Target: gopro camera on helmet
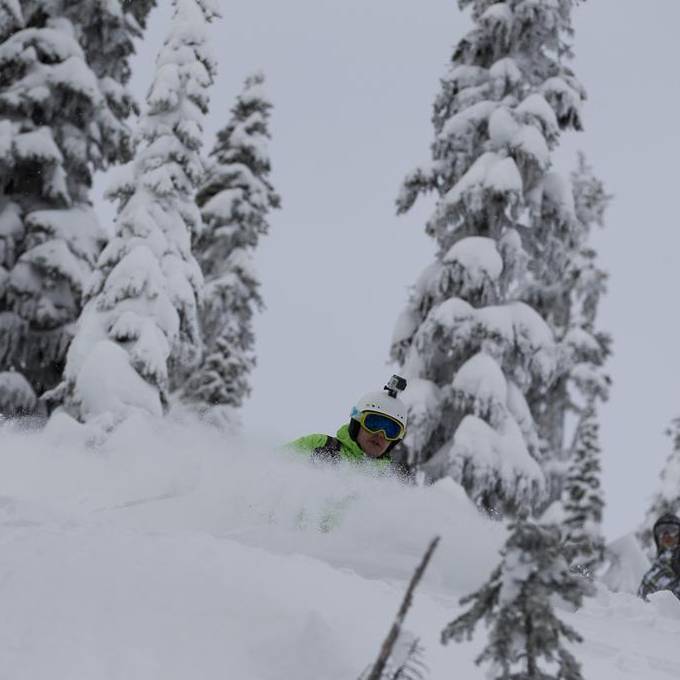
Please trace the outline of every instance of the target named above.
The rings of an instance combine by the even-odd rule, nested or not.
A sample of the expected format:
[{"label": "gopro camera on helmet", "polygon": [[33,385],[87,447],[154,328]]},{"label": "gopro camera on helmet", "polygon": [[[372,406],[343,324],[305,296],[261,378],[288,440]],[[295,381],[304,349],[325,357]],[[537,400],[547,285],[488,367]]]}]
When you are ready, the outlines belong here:
[{"label": "gopro camera on helmet", "polygon": [[392,398],[393,397],[397,398],[398,392],[405,390],[407,383],[406,379],[395,374],[394,373],[387,383],[384,388]]}]

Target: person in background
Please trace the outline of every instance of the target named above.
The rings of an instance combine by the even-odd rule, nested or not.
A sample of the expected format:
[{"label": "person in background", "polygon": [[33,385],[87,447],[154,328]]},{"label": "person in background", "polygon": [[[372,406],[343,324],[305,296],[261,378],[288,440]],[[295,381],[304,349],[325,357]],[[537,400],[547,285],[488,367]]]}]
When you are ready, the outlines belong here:
[{"label": "person in background", "polygon": [[661,516],[656,522],[653,528],[653,534],[657,550],[657,556],[651,567],[643,577],[638,590],[638,596],[645,600],[649,594],[663,590],[669,590],[680,600],[680,518],[673,514],[668,513]]},{"label": "person in background", "polygon": [[310,434],[299,438],[287,445],[287,448],[310,454],[312,458],[333,462],[342,460],[358,462],[370,462],[380,466],[387,466],[390,462],[390,451],[405,437],[407,421],[405,404],[396,395],[406,387],[406,380],[394,374],[382,391],[370,392],[361,397],[351,410],[350,421],[340,427],[335,436],[323,434]]}]

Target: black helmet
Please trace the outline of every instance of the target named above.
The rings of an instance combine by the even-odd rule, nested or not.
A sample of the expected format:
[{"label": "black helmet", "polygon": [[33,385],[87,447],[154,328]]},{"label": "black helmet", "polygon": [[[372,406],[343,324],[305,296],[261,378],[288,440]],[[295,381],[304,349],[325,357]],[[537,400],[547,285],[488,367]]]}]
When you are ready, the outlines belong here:
[{"label": "black helmet", "polygon": [[680,518],[674,514],[670,513],[666,513],[658,518],[653,527],[652,531],[657,550],[658,553],[659,549],[658,532],[658,527],[665,524],[669,524],[676,525],[680,530]]}]

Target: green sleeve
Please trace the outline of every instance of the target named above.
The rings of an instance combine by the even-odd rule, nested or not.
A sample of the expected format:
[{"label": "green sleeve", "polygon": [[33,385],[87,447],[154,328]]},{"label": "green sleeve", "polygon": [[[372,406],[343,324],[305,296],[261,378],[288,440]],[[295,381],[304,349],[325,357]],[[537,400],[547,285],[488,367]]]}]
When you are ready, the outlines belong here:
[{"label": "green sleeve", "polygon": [[321,434],[310,434],[299,438],[287,444],[285,448],[310,454],[317,448],[325,445],[329,435]]}]

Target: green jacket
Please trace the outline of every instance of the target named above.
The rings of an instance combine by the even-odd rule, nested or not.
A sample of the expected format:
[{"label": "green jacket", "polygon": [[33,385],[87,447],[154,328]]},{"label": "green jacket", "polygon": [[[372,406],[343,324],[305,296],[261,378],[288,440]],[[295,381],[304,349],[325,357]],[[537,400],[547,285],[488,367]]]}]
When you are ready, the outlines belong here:
[{"label": "green jacket", "polygon": [[286,447],[299,451],[331,460],[340,459],[352,462],[369,462],[382,467],[390,465],[389,455],[376,459],[367,456],[355,441],[350,437],[348,424],[344,424],[337,432],[335,438],[339,444],[339,449],[332,446],[332,438],[324,434],[310,434],[299,438],[289,443]]}]

